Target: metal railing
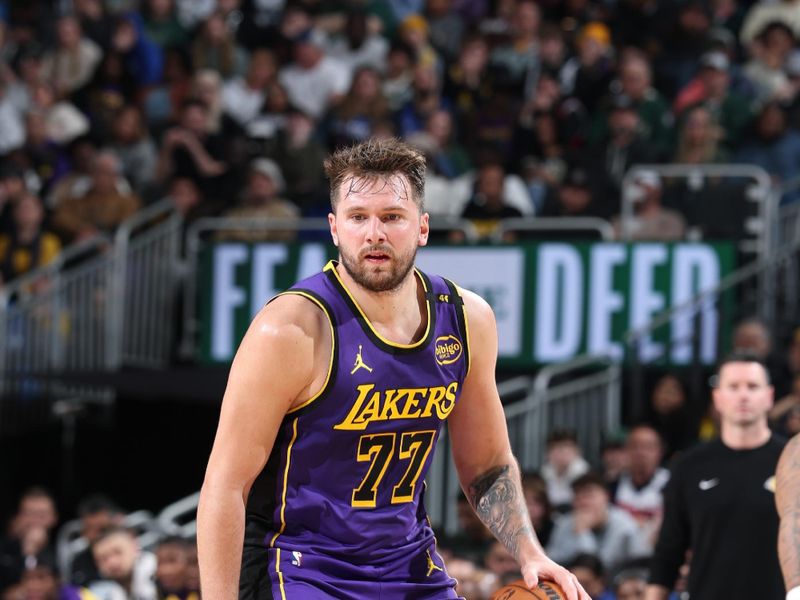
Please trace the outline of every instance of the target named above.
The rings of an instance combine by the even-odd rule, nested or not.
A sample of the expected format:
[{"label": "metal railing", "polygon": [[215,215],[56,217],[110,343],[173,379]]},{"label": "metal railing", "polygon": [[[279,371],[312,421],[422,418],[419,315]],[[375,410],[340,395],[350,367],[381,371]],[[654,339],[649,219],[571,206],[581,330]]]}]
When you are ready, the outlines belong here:
[{"label": "metal railing", "polygon": [[519,217],[503,219],[499,225],[492,236],[492,240],[498,243],[504,241],[509,233],[526,234],[533,234],[537,237],[543,237],[547,235],[551,240],[553,236],[570,234],[579,235],[588,239],[610,241],[614,239],[614,231],[612,226],[607,220],[596,217]]},{"label": "metal railing", "polygon": [[731,180],[752,180],[754,185],[746,189],[742,188],[743,198],[756,203],[756,215],[746,220],[745,229],[753,237],[740,241],[740,248],[743,253],[753,254],[758,259],[767,258],[774,249],[775,235],[772,224],[776,215],[777,198],[773,189],[770,176],[763,168],[748,164],[635,164],[627,171],[622,180],[621,235],[623,242],[632,239],[634,216],[635,197],[628,192],[635,183],[636,178],[644,171],[654,172],[663,178],[684,178],[690,187],[699,189],[711,182],[724,178]]},{"label": "metal railing", "polygon": [[[539,470],[544,459],[547,432],[555,428],[564,428],[574,430],[585,455],[590,458],[599,457],[604,434],[617,431],[621,425],[621,408],[620,404],[621,368],[606,357],[581,356],[566,363],[544,367],[535,378],[527,376],[516,377],[497,386],[503,402],[517,399],[504,405],[511,446],[522,470]],[[426,505],[432,522],[449,533],[457,531],[455,508],[460,486],[448,442],[447,430],[443,430],[427,479],[426,488]]]}]

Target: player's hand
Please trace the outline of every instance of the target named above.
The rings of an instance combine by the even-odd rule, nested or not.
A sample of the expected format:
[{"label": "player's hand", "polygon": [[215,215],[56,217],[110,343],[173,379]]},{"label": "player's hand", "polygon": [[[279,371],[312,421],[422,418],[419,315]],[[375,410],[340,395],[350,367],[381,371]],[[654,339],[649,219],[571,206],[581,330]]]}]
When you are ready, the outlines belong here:
[{"label": "player's hand", "polygon": [[591,600],[591,598],[571,572],[557,564],[546,556],[542,555],[542,557],[528,562],[522,566],[522,573],[526,584],[532,589],[538,585],[539,580],[549,581],[553,581],[559,585],[564,591],[568,600]]}]

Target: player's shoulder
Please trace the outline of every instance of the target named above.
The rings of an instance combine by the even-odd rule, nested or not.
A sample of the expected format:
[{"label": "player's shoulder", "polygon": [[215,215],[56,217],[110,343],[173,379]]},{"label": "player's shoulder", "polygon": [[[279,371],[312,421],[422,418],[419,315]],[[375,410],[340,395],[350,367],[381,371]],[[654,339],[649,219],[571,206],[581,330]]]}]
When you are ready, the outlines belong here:
[{"label": "player's shoulder", "polygon": [[457,292],[462,299],[467,316],[471,325],[474,323],[490,323],[494,322],[494,314],[490,305],[486,300],[476,293],[460,286],[454,284]]},{"label": "player's shoulder", "polygon": [[328,318],[322,306],[312,298],[297,294],[281,294],[274,298],[261,309],[254,318],[250,330],[255,334],[270,338],[277,338],[288,342],[301,337],[315,337],[326,330]]}]

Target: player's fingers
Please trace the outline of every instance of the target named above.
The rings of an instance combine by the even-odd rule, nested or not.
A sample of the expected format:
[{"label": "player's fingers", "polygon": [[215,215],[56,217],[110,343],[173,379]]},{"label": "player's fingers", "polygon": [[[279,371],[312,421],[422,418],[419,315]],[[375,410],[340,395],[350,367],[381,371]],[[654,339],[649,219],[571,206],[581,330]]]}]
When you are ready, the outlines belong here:
[{"label": "player's fingers", "polygon": [[538,577],[537,572],[528,570],[523,574],[524,580],[526,585],[531,589],[535,588],[538,584]]}]

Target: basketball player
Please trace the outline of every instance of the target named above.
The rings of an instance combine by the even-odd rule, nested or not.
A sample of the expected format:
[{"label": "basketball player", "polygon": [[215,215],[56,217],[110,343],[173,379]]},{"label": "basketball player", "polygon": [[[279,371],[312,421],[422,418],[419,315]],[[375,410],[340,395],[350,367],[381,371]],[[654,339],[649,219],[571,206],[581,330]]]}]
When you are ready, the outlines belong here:
[{"label": "basketball player", "polygon": [[462,486],[481,519],[519,562],[527,584],[533,587],[539,578],[557,581],[571,600],[590,600],[574,577],[544,554],[529,519],[494,377],[498,334],[491,309],[482,299],[437,276],[423,274],[413,267],[417,247],[427,244],[429,216],[423,212],[424,156],[398,140],[370,141],[335,153],[324,164],[331,183],[330,231],[341,258],[268,303],[256,316],[233,361],[216,438],[209,461],[198,513],[198,539],[203,597],[215,600],[248,599],[455,599],[454,580],[447,575],[424,510],[424,481],[443,420],[448,419],[453,454]]},{"label": "basketball player", "polygon": [[687,549],[691,549],[688,588],[691,598],[703,600],[746,600],[756,595],[760,600],[783,600],[784,590],[777,554],[778,517],[774,498],[776,466],[785,441],[772,434],[767,424],[767,414],[773,403],[773,391],[766,368],[755,355],[739,353],[726,358],[720,365],[713,393],[714,405],[720,415],[720,439],[685,452],[674,465],[664,495],[664,517],[654,555],[646,600],[666,600],[684,561]]},{"label": "basketball player", "polygon": [[777,507],[780,517],[780,524],[778,540],[778,549],[784,581],[788,592],[785,600],[800,600],[800,435],[795,435],[787,445],[781,456],[776,473],[776,499]]}]

